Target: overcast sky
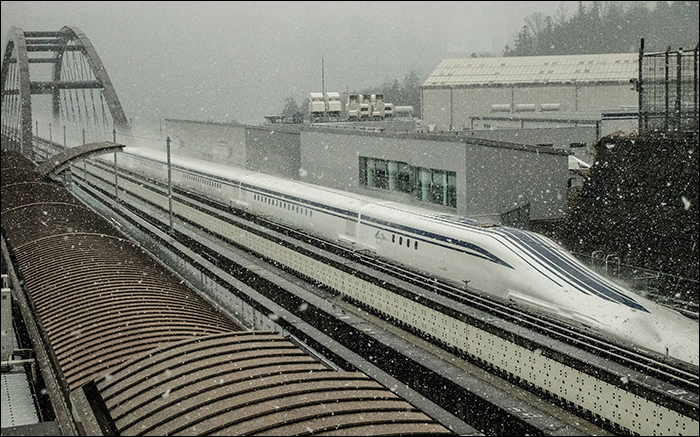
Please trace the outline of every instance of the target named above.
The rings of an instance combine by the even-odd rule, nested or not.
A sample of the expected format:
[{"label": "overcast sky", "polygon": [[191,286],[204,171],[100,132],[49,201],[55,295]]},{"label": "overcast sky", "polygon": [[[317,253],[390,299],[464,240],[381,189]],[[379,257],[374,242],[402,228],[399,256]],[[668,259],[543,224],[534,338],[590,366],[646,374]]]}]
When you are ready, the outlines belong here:
[{"label": "overcast sky", "polygon": [[127,115],[135,123],[157,123],[159,118],[225,121],[235,120],[247,124],[263,124],[265,115],[280,114],[286,97],[294,97],[299,105],[312,92],[321,92],[321,64],[324,59],[325,91],[358,91],[403,77],[412,70],[427,74],[445,57],[489,52],[499,56],[525,22],[525,17],[534,12],[555,16],[562,4],[570,17],[578,2],[521,1],[481,2],[100,2],[77,1],[69,2],[1,1],[2,46],[4,50],[9,29],[15,26],[26,31],[60,30],[65,25],[77,26],[89,38],[104,63]]}]

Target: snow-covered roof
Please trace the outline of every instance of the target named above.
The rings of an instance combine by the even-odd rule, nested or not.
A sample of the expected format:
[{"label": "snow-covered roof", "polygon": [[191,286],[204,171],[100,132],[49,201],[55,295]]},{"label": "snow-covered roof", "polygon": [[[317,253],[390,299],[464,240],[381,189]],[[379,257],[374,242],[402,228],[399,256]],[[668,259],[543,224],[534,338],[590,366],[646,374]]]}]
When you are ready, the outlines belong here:
[{"label": "snow-covered roof", "polygon": [[423,88],[437,88],[457,86],[497,86],[517,84],[542,84],[600,82],[609,82],[622,83],[638,76],[638,53],[618,53],[614,54],[548,56],[481,58],[457,58],[445,59],[439,63],[423,84]]}]

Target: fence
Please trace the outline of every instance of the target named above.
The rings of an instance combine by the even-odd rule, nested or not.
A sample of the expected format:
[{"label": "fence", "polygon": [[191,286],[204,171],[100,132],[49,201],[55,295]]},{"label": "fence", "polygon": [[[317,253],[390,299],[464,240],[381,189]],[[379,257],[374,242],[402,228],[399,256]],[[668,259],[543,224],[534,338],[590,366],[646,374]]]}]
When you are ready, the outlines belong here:
[{"label": "fence", "polygon": [[692,318],[698,319],[700,295],[699,290],[700,285],[698,280],[629,265],[622,263],[618,253],[607,254],[602,251],[595,251],[588,255],[576,253],[575,256],[587,264],[594,270],[616,281],[622,282],[630,289],[655,301],[673,308]]},{"label": "fence", "polygon": [[654,53],[644,53],[644,41],[642,38],[640,47],[639,62],[639,77],[637,83],[637,91],[639,91],[639,132],[679,130],[684,131],[698,131],[698,46],[689,51],[685,51],[681,48],[676,51],[671,51],[670,46],[666,52]]}]

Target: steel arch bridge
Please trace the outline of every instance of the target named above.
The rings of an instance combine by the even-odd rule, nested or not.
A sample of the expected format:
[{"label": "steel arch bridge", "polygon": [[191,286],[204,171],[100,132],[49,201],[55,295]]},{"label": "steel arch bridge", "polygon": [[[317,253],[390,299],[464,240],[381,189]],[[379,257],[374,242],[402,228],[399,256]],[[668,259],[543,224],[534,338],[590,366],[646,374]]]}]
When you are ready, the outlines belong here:
[{"label": "steel arch bridge", "polygon": [[2,95],[2,129],[3,149],[14,149],[29,157],[33,146],[33,124],[32,95],[47,95],[51,97],[50,112],[54,121],[63,124],[65,137],[66,128],[71,129],[71,138],[79,138],[82,132],[82,143],[86,143],[86,133],[91,141],[104,141],[111,138],[112,132],[129,133],[129,124],[105,67],[90,41],[81,30],[73,26],[65,26],[59,31],[27,31],[14,27],[9,31],[3,58],[1,75]]}]

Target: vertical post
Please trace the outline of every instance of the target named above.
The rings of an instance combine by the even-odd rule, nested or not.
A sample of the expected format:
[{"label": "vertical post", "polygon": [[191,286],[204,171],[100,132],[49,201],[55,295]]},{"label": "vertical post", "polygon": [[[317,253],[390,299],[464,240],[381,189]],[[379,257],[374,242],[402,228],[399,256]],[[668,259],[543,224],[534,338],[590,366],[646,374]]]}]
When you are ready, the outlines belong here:
[{"label": "vertical post", "polygon": [[451,85],[450,90],[450,125],[449,130],[452,131],[453,129],[453,88]]},{"label": "vertical post", "polygon": [[420,168],[421,188],[421,200],[426,202],[430,201],[430,191],[431,175],[427,168]]},{"label": "vertical post", "polygon": [[[86,164],[86,160],[84,157],[83,161],[84,165],[84,179],[86,183],[87,181],[87,173]],[[82,132],[82,145],[85,145],[85,130],[83,127]]]},{"label": "vertical post", "polygon": [[387,165],[388,179],[388,185],[390,191],[396,191],[397,189],[398,162],[394,161],[389,161]]},{"label": "vertical post", "polygon": [[447,200],[448,184],[447,171],[443,171],[442,175],[443,177],[443,205],[447,206],[448,204]]},{"label": "vertical post", "polygon": [[641,38],[640,45],[638,64],[638,79],[637,83],[638,99],[638,134],[642,134],[643,124],[643,69],[644,47],[644,38]]},{"label": "vertical post", "polygon": [[322,92],[325,100],[325,77],[324,64],[324,60],[322,57]]},{"label": "vertical post", "polygon": [[[115,197],[116,203],[118,206],[119,200],[118,176],[117,154],[116,150],[114,153],[114,166],[115,188]],[[113,126],[113,141],[116,145],[116,130]]]},{"label": "vertical post", "polygon": [[681,125],[681,115],[682,107],[681,105],[682,101],[681,97],[682,89],[682,48],[679,48],[677,55],[677,79],[675,111],[676,117],[675,124],[676,130],[680,129]]},{"label": "vertical post", "polygon": [[52,142],[52,125],[53,124],[49,123],[49,140],[51,144]]},{"label": "vertical post", "polygon": [[172,235],[173,231],[172,203],[172,195],[171,172],[171,146],[170,148],[171,141],[168,135],[166,140],[167,146],[167,159],[168,181],[168,190],[169,212],[169,234]]},{"label": "vertical post", "polygon": [[[73,165],[71,161],[70,166],[70,171],[64,173],[65,177],[64,182],[65,185],[69,187],[69,189],[72,189],[72,183],[70,186],[68,185],[69,181],[72,182],[72,177]],[[62,150],[67,150],[67,149],[66,127],[64,123],[63,128],[63,145],[64,149]],[[70,181],[69,178],[69,174],[70,176]]]},{"label": "vertical post", "polygon": [[374,187],[375,185],[374,177],[375,173],[376,163],[374,158],[367,158],[367,186],[370,187]]},{"label": "vertical post", "polygon": [[39,138],[38,131],[38,125],[39,125],[38,121],[39,120],[35,121],[35,127],[36,125],[34,139],[32,146],[32,151],[31,156],[32,154],[32,160],[36,162],[37,157],[38,141],[38,136]]},{"label": "vertical post", "polygon": [[665,88],[665,105],[664,126],[664,130],[668,132],[669,124],[669,71],[670,67],[669,63],[670,51],[670,45],[665,53],[665,76],[664,80]]},{"label": "vertical post", "polygon": [[328,104],[326,99],[325,88],[325,73],[324,64],[324,60],[322,57],[322,96],[324,104],[323,119],[322,121],[329,121],[327,120],[328,114],[328,110],[327,112]]},{"label": "vertical post", "polygon": [[697,126],[698,122],[698,103],[699,105],[698,98],[698,55],[700,44],[697,44],[694,50],[693,60],[694,64],[693,71],[693,96],[694,125]]}]

